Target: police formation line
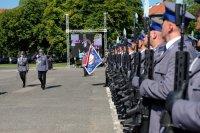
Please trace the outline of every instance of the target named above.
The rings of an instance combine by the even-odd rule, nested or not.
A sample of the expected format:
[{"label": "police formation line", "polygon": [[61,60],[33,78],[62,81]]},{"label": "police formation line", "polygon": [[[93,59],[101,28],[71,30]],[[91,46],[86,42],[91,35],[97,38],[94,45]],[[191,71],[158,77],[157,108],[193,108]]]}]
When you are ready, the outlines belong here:
[{"label": "police formation line", "polygon": [[[155,18],[151,20],[150,26],[148,34],[140,34],[129,43],[125,37],[122,42],[111,48],[110,47],[107,59],[106,78],[106,84],[110,89],[112,95],[112,99],[116,107],[119,119],[123,127],[123,131],[129,133],[181,133],[200,132],[200,56],[194,45],[192,45],[191,39],[184,34],[184,28],[186,28],[191,20],[196,18],[192,14],[184,11],[184,5],[175,6],[175,3],[165,2],[164,4],[165,8],[165,12],[162,17],[162,22],[158,19]],[[196,29],[200,31],[200,22],[196,23]],[[200,11],[197,12],[197,20],[200,20]],[[174,13],[179,9],[179,14]],[[179,6],[181,8],[174,8]]]}]

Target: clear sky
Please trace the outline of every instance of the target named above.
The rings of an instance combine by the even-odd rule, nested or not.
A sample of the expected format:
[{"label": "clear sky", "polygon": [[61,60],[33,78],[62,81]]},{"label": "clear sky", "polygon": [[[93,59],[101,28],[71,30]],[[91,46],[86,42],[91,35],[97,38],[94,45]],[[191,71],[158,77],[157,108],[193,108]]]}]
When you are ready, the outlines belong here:
[{"label": "clear sky", "polygon": [[161,0],[149,0],[151,6],[152,5],[153,5],[157,3],[163,1]]},{"label": "clear sky", "polygon": [[19,4],[19,0],[0,0],[0,8],[6,8],[7,9],[17,7]]},{"label": "clear sky", "polygon": [[[13,8],[17,6],[18,6],[19,2],[19,0],[0,0],[0,8]],[[149,0],[150,4],[151,5],[152,5],[161,1],[162,0]]]}]

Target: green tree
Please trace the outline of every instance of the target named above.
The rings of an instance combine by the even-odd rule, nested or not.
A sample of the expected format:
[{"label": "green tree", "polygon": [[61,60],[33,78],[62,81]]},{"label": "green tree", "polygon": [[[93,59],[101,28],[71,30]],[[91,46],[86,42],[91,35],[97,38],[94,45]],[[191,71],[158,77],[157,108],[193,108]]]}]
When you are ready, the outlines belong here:
[{"label": "green tree", "polygon": [[27,50],[32,53],[38,49],[38,47],[44,47],[49,52],[63,53],[66,52],[65,33],[65,14],[69,13],[70,21],[70,29],[94,29],[103,28],[103,13],[106,12],[108,13],[108,19],[107,23],[108,29],[108,37],[110,41],[116,38],[122,32],[123,28],[130,29],[133,27],[133,15],[136,11],[138,14],[142,14],[141,4],[140,0],[90,0],[92,1],[84,0],[24,0],[20,0],[20,6],[8,11],[0,16],[0,47],[6,51],[17,53],[18,50],[23,49]]}]

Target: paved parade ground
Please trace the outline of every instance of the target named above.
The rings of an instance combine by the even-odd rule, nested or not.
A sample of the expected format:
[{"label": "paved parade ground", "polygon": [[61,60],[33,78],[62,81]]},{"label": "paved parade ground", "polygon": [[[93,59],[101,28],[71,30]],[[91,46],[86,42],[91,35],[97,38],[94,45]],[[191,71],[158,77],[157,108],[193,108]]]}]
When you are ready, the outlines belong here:
[{"label": "paved parade ground", "polygon": [[58,68],[60,69],[52,70],[48,71],[47,76],[47,86],[46,90],[42,90],[38,81],[36,71],[34,70],[29,71],[27,78],[27,87],[22,89],[20,79],[18,74],[16,70],[4,70],[0,69],[0,90],[2,94],[0,96],[0,132],[3,133],[111,133],[115,133],[112,115],[109,105],[109,101],[104,84],[104,68],[98,68],[93,76],[83,77],[82,69],[68,68]]}]

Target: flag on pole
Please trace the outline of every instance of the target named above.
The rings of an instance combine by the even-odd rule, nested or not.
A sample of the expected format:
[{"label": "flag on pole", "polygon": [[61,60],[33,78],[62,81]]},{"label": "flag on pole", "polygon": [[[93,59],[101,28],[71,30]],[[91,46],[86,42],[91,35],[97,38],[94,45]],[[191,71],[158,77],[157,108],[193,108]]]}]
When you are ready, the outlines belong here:
[{"label": "flag on pole", "polygon": [[85,67],[87,65],[88,53],[85,53],[82,57],[82,67]]},{"label": "flag on pole", "polygon": [[85,53],[82,59],[82,67],[86,67],[88,64],[89,57],[91,49],[91,44],[88,51],[88,52]]},{"label": "flag on pole", "polygon": [[87,72],[89,75],[93,73],[96,68],[102,63],[102,59],[101,58],[97,52],[92,45],[86,55],[87,56],[83,58],[85,58],[84,61],[85,59],[84,63],[84,67]]}]

